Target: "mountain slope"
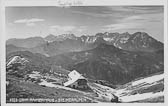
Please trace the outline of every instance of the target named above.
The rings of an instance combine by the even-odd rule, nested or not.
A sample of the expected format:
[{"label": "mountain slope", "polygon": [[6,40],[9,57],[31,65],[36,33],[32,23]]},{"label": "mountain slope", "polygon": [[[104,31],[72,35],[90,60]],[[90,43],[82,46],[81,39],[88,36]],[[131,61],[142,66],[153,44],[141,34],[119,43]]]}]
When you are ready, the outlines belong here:
[{"label": "mountain slope", "polygon": [[57,39],[56,36],[52,35],[54,34],[50,34],[44,38],[46,41],[51,42],[56,40]]},{"label": "mountain slope", "polygon": [[[123,48],[127,50],[134,51],[144,51],[151,52],[156,51],[162,49],[163,49],[163,44],[160,42],[156,40],[147,34],[148,33],[142,32],[137,32],[131,35],[130,36],[127,42],[126,43],[121,45],[121,48]],[[120,45],[119,43],[118,45]]]},{"label": "mountain slope", "polygon": [[[111,100],[111,98],[115,97],[119,98],[119,102],[141,102],[139,103],[148,102],[152,102],[150,103],[159,102],[164,102],[164,96],[163,92],[164,88],[164,77],[163,72],[147,75],[146,77],[142,76],[135,79],[123,85],[121,85],[116,88],[111,88],[104,85],[99,84],[90,80],[88,82],[89,86],[92,90],[90,92],[82,91],[69,88],[62,86],[58,83],[57,82],[62,78],[66,79],[65,78],[69,72],[68,70],[62,69],[59,65],[59,67],[51,67],[49,69],[45,69],[47,71],[44,71],[44,69],[43,65],[51,66],[51,61],[47,61],[47,57],[37,54],[33,54],[29,52],[25,51],[20,51],[22,52],[15,52],[15,54],[8,55],[7,61],[7,67],[11,66],[11,68],[7,68],[7,101],[10,102],[9,100],[11,97],[16,98],[25,97],[40,98],[38,97],[43,98],[48,97],[53,98],[62,97],[72,97],[71,91],[72,93],[73,91],[73,97],[79,97],[78,93],[81,93],[84,98],[89,98],[89,100],[93,100],[95,102],[116,102]],[[114,47],[110,47],[111,51],[116,52],[121,52],[120,50]],[[101,48],[105,49],[103,45],[96,49],[103,49]],[[53,88],[60,92],[58,92],[51,90],[49,90]],[[43,64],[43,62],[47,63]],[[20,65],[17,64],[20,63]],[[32,65],[31,67],[29,66]],[[40,91],[38,90],[41,89]],[[27,102],[29,101],[24,101]]]},{"label": "mountain slope", "polygon": [[142,52],[132,52],[119,49],[111,45],[104,44],[100,44],[99,46],[94,49],[86,51],[80,52],[65,53],[65,54],[49,57],[52,61],[53,64],[56,64],[61,66],[69,70],[73,70],[73,69],[77,70],[81,73],[92,79],[96,79],[105,80],[109,81],[114,84],[121,84],[126,83],[134,79],[139,77],[143,77],[154,73],[163,71],[163,54],[159,54],[155,52],[154,53]]},{"label": "mountain slope", "polygon": [[164,92],[163,94],[164,88],[164,77],[163,73],[159,73],[146,77],[143,78],[143,77],[136,80],[130,82],[124,85],[123,85],[117,89],[116,88],[115,94],[120,98],[122,102],[142,102],[140,103],[147,102],[163,102],[164,100]]},{"label": "mountain slope", "polygon": [[45,43],[45,40],[43,38],[39,37],[30,37],[32,38],[20,39],[10,39],[6,41],[7,46],[8,45],[11,44],[18,47],[28,48],[32,48]]},{"label": "mountain slope", "polygon": [[7,54],[18,51],[25,51],[26,49],[27,48],[19,47],[15,46],[11,44],[7,45],[6,46],[6,54]]}]

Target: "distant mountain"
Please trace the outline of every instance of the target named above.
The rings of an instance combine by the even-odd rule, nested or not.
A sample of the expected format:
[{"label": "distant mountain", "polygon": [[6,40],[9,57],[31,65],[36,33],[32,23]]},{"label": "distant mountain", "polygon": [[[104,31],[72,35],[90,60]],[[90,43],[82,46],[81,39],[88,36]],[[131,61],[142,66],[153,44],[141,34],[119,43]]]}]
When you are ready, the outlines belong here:
[{"label": "distant mountain", "polygon": [[58,39],[62,41],[68,39],[76,39],[76,36],[73,34],[60,34],[62,35],[58,35],[57,38]]},{"label": "distant mountain", "polygon": [[42,45],[29,49],[29,51],[31,51],[35,53],[39,53],[43,54],[47,56],[48,54],[48,56],[52,56],[64,53],[77,51],[81,51],[86,50],[92,47],[89,47],[83,43],[79,40],[69,39],[65,39],[67,40],[59,41],[54,41],[49,43],[49,42],[46,43]]},{"label": "distant mountain", "polygon": [[132,52],[123,50],[115,47],[116,46],[104,44],[99,44],[99,46],[91,50],[89,50],[81,52],[77,52],[67,53],[51,57],[49,57],[52,61],[53,64],[59,65],[69,70],[73,70],[74,69],[85,75],[89,78],[93,79],[97,79],[109,81],[114,84],[121,84],[126,83],[136,78],[140,77],[144,77],[151,74],[164,71],[163,54],[156,52],[150,53],[152,52]]},{"label": "distant mountain", "polygon": [[15,39],[17,38],[7,40],[6,43],[7,45],[11,44],[18,47],[28,48],[32,48],[45,43],[45,40],[41,37],[30,37],[32,38],[20,39]]},{"label": "distant mountain", "polygon": [[6,46],[6,54],[7,54],[18,51],[25,51],[26,49],[27,48],[19,47],[15,46],[11,44],[7,45]]},{"label": "distant mountain", "polygon": [[144,32],[137,32],[133,34],[129,34],[128,32],[120,34],[118,33],[110,33],[107,32],[103,33],[98,33],[94,35],[90,36],[86,35],[88,36],[82,35],[81,37],[77,37],[73,34],[64,34],[56,36],[51,34],[44,38],[38,37],[29,38],[25,39],[11,39],[7,41],[7,45],[11,44],[17,47],[28,48],[27,50],[32,52],[35,53],[40,53],[47,56],[52,56],[70,52],[76,52],[88,50],[95,48],[100,44],[104,43],[102,44],[112,45],[120,49],[126,50],[129,51],[136,51],[149,52],[153,52],[164,49],[163,44],[163,43],[156,40]]},{"label": "distant mountain", "polygon": [[[156,40],[147,34],[148,33],[142,32],[137,32],[133,34],[129,34],[128,32],[120,34],[118,33],[110,33],[106,32],[104,33],[98,33],[94,36],[83,36],[80,38],[84,40],[81,40],[86,43],[96,43],[94,42],[98,40],[97,39],[103,38],[104,40],[103,42],[109,45],[113,45],[118,48],[131,51],[142,51],[151,52],[156,51],[162,49],[163,49],[163,43],[160,42]],[[99,42],[102,42],[102,40],[100,41],[99,39]]]},{"label": "distant mountain", "polygon": [[45,40],[50,42],[55,41],[62,41],[68,39],[76,39],[77,37],[73,34],[62,34],[57,36],[50,34],[44,38]]},{"label": "distant mountain", "polygon": [[50,34],[44,38],[45,40],[49,42],[56,41],[57,39],[58,38],[54,35],[52,34]]},{"label": "distant mountain", "polygon": [[162,49],[163,49],[163,43],[160,42],[156,40],[150,36],[146,33],[142,32],[137,32],[131,35],[127,34],[124,34],[124,36],[120,36],[122,37],[116,42],[113,44],[125,50],[134,51],[142,51],[151,52],[156,51]]}]

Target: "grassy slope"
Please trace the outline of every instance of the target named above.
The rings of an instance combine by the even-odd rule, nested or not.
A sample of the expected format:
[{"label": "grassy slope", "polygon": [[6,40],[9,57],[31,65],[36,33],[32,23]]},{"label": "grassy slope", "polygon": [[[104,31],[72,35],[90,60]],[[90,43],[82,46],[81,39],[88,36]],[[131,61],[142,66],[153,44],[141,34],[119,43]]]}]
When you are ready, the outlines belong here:
[{"label": "grassy slope", "polygon": [[[7,103],[11,103],[10,99],[13,98],[34,98],[53,99],[57,100],[61,98],[74,98],[78,100],[79,101],[72,101],[73,103],[75,102],[79,103],[82,102],[87,103],[104,102],[110,102],[105,100],[104,100],[100,98],[96,98],[96,94],[95,96],[94,92],[87,92],[75,90],[72,90],[64,89],[64,87],[56,88],[40,86],[40,85],[30,82],[26,82],[21,80],[23,79],[18,79],[17,77],[11,76],[10,75],[7,77],[7,81],[11,81],[10,82],[9,86],[7,86]],[[26,103],[28,102],[27,100]]]},{"label": "grassy slope", "polygon": [[[50,99],[54,99],[58,100],[60,98],[73,98],[80,99],[78,98],[85,100],[82,102],[92,102],[94,101],[90,100],[87,98],[82,94],[78,92],[70,91],[62,89],[58,89],[49,87],[43,87],[39,85],[33,83],[27,82],[13,82],[11,86],[10,84],[7,90],[7,102],[11,102],[8,100],[11,98],[37,98]],[[77,102],[81,102],[83,101],[79,101]]]}]

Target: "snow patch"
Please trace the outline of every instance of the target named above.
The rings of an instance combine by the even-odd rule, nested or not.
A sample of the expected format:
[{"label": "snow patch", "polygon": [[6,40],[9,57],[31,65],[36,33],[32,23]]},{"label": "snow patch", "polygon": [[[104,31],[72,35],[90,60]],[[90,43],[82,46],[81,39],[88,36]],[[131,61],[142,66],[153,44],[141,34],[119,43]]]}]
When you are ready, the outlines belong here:
[{"label": "snow patch", "polygon": [[124,37],[120,39],[120,43],[126,43],[128,41],[129,37]]},{"label": "snow patch", "polygon": [[35,78],[35,79],[43,77],[40,75],[40,72],[34,71],[33,70],[32,74],[29,74],[30,79],[31,78]]},{"label": "snow patch", "polygon": [[162,74],[158,75],[156,75],[146,78],[132,82],[132,86],[134,86],[145,82],[146,83],[152,83],[163,79],[164,77],[164,75]]},{"label": "snow patch", "polygon": [[86,40],[86,43],[94,43],[95,42],[97,38],[95,37],[90,37],[88,36]]},{"label": "snow patch", "polygon": [[115,38],[103,38],[105,41],[112,42],[114,39]]},{"label": "snow patch", "polygon": [[123,102],[130,102],[142,100],[152,98],[163,96],[164,96],[164,93],[162,92],[153,93],[149,92],[151,93],[135,94],[137,95],[124,96],[120,98],[122,101]]},{"label": "snow patch", "polygon": [[108,92],[115,92],[116,90],[110,87],[106,86],[105,86],[98,84],[95,83],[96,85],[102,88]]}]

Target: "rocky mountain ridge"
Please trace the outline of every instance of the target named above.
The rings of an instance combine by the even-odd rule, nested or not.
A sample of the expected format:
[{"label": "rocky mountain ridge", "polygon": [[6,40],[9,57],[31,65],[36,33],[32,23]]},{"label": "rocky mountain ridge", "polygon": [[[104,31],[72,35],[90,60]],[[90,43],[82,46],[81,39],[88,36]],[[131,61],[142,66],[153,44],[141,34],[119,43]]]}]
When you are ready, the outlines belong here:
[{"label": "rocky mountain ridge", "polygon": [[40,38],[34,37],[36,38],[18,39],[13,39],[7,40],[7,45],[12,45],[17,47],[26,48],[24,49],[35,53],[41,53],[45,55],[52,56],[68,52],[73,52],[89,50],[94,48],[103,43],[108,45],[112,45],[118,48],[129,51],[138,51],[153,52],[164,49],[163,48],[163,43],[156,40],[146,33],[144,32],[137,32],[133,34],[129,34],[128,32],[120,34],[118,33],[110,33],[107,32],[103,33],[98,33],[93,36],[83,35],[79,37],[77,37],[73,34],[65,34],[57,36],[51,35],[48,36],[44,38]]}]

